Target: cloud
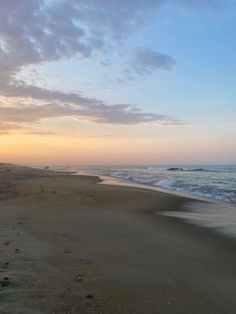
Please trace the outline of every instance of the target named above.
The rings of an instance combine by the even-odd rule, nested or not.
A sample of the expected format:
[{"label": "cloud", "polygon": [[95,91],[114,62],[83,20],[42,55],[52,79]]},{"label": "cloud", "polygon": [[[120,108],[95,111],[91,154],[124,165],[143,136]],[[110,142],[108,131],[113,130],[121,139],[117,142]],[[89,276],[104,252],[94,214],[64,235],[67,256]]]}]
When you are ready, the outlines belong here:
[{"label": "cloud", "polygon": [[199,8],[214,7],[223,1],[221,0],[128,0],[130,1],[124,0],[115,1],[107,0],[74,0],[72,1],[80,14],[81,14],[80,19],[86,23],[90,22],[89,31],[100,38],[103,37],[103,39],[109,36],[116,40],[121,41],[141,27],[148,23],[155,15],[157,10],[166,5],[192,7],[201,7]]},{"label": "cloud", "polygon": [[14,123],[14,119],[11,120],[13,121],[7,122],[6,123],[3,118],[3,120],[4,122],[0,121],[0,131],[3,135],[4,133],[6,134],[11,130],[17,130],[22,129],[22,126],[20,124],[16,123]]},{"label": "cloud", "polygon": [[12,0],[1,1],[0,16],[0,64],[2,76],[8,77],[22,66],[73,57],[86,58],[102,53],[107,49],[117,44],[143,25],[144,21],[148,13],[162,4],[164,0],[156,0],[118,1],[95,0],[67,1],[63,0],[59,1],[50,1],[48,5],[42,0],[26,0],[22,1]]},{"label": "cloud", "polygon": [[181,121],[164,115],[160,115],[153,113],[147,113],[143,112],[137,108],[127,104],[120,104],[109,106],[102,104],[87,106],[76,107],[68,104],[63,106],[55,103],[48,103],[48,104],[33,106],[28,105],[24,106],[23,105],[7,107],[0,107],[0,114],[1,118],[4,122],[4,124],[0,125],[0,129],[3,128],[4,130],[11,129],[11,126],[16,126],[20,127],[26,123],[36,123],[43,119],[59,117],[70,117],[78,120],[83,119],[98,123],[125,124],[133,124],[157,121],[164,124],[181,124]]},{"label": "cloud", "polygon": [[[37,122],[45,118],[61,116],[72,116],[78,118],[82,117],[97,123],[131,124],[155,121],[166,122],[176,124],[176,119],[154,113],[144,112],[129,104],[117,105],[108,105],[99,100],[84,96],[82,92],[68,93],[27,85],[22,81],[16,79],[16,75],[22,68],[47,62],[71,58],[93,58],[99,61],[102,65],[109,66],[109,52],[119,50],[122,44],[130,34],[138,30],[150,20],[150,16],[155,14],[156,10],[168,2],[168,3],[193,5],[196,1],[172,0],[122,0],[118,1],[104,0],[53,0],[49,1],[39,0],[9,0],[5,1],[0,0],[0,94],[8,99],[5,105],[0,105],[0,129],[2,130],[20,127],[20,123]],[[174,59],[167,55],[143,48],[136,49],[134,58],[131,62],[131,67],[136,75],[148,74],[158,69],[171,70],[175,63]],[[11,105],[11,100],[18,97],[23,99],[19,105]],[[217,0],[197,1],[205,5],[213,4]],[[41,105],[34,105],[36,100]]]},{"label": "cloud", "polygon": [[118,1],[104,0],[72,0],[68,1],[64,0],[45,1],[41,0],[23,0],[25,1],[12,0],[4,1],[2,0],[0,10],[0,58],[1,76],[6,78],[21,67],[31,64],[35,64],[72,57],[85,58],[91,57],[97,54],[102,54],[116,45],[116,49],[120,47],[120,42],[126,38],[133,32],[137,30],[150,20],[150,15],[155,15],[156,10],[167,3],[176,5],[183,4],[191,6],[197,3],[206,6],[210,6],[220,1],[214,0],[143,0],[122,0]]},{"label": "cloud", "polygon": [[166,54],[158,52],[150,48],[138,47],[133,51],[132,56],[130,62],[126,66],[122,73],[121,77],[117,81],[121,83],[128,81],[134,80],[140,77],[151,74],[157,70],[172,71],[174,66],[177,64],[176,60],[170,56]]},{"label": "cloud", "polygon": [[[150,113],[144,112],[136,106],[128,104],[123,104],[107,105],[96,99],[84,97],[77,93],[64,93],[59,91],[47,90],[43,88],[32,86],[23,85],[19,86],[8,85],[5,92],[8,99],[12,99],[12,105],[0,105],[0,116],[2,121],[9,123],[34,123],[46,118],[50,118],[70,116],[79,119],[83,119],[97,123],[122,124],[134,124],[158,121],[164,124],[166,123],[179,124],[179,121],[173,118],[167,116],[154,113]],[[21,102],[18,106],[16,102],[18,98],[21,98]],[[42,105],[36,105],[35,100],[42,102]],[[26,106],[24,104],[24,98],[22,97],[28,98]]]},{"label": "cloud", "polygon": [[88,57],[91,52],[91,48],[82,41],[85,35],[85,31],[73,22],[74,14],[72,14],[73,8],[69,3],[67,7],[65,1],[60,2],[55,1],[53,7],[45,7],[43,0],[30,0],[18,1],[10,0],[1,2],[0,17],[0,50],[1,54],[0,65],[5,75],[10,74],[21,66],[25,66],[29,64],[36,64],[45,61],[57,60],[63,58],[68,58],[76,55],[84,57]]},{"label": "cloud", "polygon": [[32,135],[46,136],[51,135],[55,135],[58,133],[53,132],[39,131],[25,131],[27,132],[23,132],[23,134]]},{"label": "cloud", "polygon": [[149,48],[144,48],[140,47],[136,49],[133,61],[132,62],[132,66],[135,72],[140,75],[149,74],[158,69],[170,71],[172,70],[174,65],[176,64],[176,60],[171,57],[170,56],[153,50]]},{"label": "cloud", "polygon": [[9,134],[9,132],[4,131],[0,131],[0,136],[10,135]]}]

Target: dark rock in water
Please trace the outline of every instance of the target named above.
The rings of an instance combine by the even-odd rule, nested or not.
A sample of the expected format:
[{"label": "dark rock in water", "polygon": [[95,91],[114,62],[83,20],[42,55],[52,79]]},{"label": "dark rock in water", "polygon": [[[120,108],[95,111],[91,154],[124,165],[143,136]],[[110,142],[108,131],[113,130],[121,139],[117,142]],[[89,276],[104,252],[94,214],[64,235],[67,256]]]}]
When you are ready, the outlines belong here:
[{"label": "dark rock in water", "polygon": [[202,168],[196,168],[189,171],[203,172],[207,172],[208,171]]},{"label": "dark rock in water", "polygon": [[176,167],[170,167],[172,168],[168,168],[167,171],[182,171],[185,169]]}]

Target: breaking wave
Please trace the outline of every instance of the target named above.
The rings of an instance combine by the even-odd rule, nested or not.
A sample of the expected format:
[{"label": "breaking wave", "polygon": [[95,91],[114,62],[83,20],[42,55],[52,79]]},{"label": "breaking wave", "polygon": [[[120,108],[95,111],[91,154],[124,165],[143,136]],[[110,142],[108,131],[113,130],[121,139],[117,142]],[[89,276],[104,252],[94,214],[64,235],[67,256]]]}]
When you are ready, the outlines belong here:
[{"label": "breaking wave", "polygon": [[163,188],[172,191],[186,193],[197,196],[204,197],[230,203],[236,204],[236,166],[203,166],[199,167],[191,166],[172,166],[174,167],[148,166],[143,166],[132,167],[130,166],[124,167],[116,167],[110,168],[106,167],[94,168],[89,172],[94,174],[113,177],[120,179],[142,184]]}]

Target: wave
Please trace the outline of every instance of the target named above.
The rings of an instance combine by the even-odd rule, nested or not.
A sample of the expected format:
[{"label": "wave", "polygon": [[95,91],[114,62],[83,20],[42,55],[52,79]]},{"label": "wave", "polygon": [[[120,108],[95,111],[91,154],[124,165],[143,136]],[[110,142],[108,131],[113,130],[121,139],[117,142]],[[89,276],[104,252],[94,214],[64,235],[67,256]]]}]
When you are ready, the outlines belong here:
[{"label": "wave", "polygon": [[173,191],[185,193],[192,195],[203,197],[234,204],[236,203],[236,201],[234,193],[227,191],[215,191],[211,189],[206,189],[202,190],[203,187],[199,186],[194,188],[189,185],[178,180],[171,179],[167,179],[147,178],[134,176],[127,173],[121,172],[114,172],[110,173],[106,173],[105,175],[116,178],[131,181],[136,183],[154,186],[162,188]]},{"label": "wave", "polygon": [[168,171],[176,171],[191,172],[217,172],[217,170],[208,169],[200,168],[183,168],[175,167],[171,167],[166,169]]},{"label": "wave", "polygon": [[206,166],[190,165],[177,166],[173,165],[172,167],[165,166],[157,167],[153,166],[145,167],[132,167],[96,168],[94,172],[97,175],[103,175],[125,180],[150,186],[159,187],[170,191],[174,191],[191,195],[199,196],[234,204],[236,204],[236,167],[230,166],[218,166],[210,165]]},{"label": "wave", "polygon": [[168,189],[176,189],[177,183],[175,180],[167,179],[161,179],[163,180],[159,180],[153,185]]},{"label": "wave", "polygon": [[142,184],[151,185],[157,185],[155,184],[159,181],[157,179],[151,178],[140,177],[134,176],[124,172],[120,172],[114,171],[116,172],[103,172],[104,175],[116,178],[130,181]]}]

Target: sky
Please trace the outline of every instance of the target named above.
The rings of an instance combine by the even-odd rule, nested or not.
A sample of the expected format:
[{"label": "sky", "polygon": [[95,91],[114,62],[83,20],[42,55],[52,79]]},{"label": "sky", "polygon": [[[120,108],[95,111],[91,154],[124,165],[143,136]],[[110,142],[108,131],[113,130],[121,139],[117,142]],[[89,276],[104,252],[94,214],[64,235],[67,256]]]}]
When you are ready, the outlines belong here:
[{"label": "sky", "polygon": [[236,59],[236,2],[231,0],[44,0],[0,0],[0,162],[9,162],[33,165],[128,164],[170,164],[203,163],[226,164],[236,163]]}]

